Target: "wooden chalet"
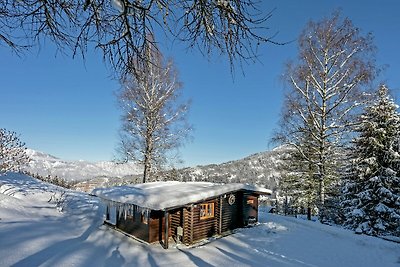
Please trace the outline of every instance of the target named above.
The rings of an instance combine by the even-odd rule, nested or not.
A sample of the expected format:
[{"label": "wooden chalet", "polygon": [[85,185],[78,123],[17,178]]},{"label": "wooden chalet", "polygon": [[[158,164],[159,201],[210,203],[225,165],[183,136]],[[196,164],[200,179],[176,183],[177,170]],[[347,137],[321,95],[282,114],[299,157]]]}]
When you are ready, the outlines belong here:
[{"label": "wooden chalet", "polygon": [[105,223],[129,235],[148,243],[161,242],[164,248],[168,248],[168,243],[171,237],[176,243],[182,243],[186,245],[191,245],[198,241],[209,237],[227,234],[234,229],[256,223],[258,219],[258,196],[263,195],[270,195],[271,191],[261,187],[241,184],[217,184],[202,182],[170,182],[157,182],[125,186],[119,186],[108,188],[101,188],[93,190],[93,194],[101,198],[106,205]]}]

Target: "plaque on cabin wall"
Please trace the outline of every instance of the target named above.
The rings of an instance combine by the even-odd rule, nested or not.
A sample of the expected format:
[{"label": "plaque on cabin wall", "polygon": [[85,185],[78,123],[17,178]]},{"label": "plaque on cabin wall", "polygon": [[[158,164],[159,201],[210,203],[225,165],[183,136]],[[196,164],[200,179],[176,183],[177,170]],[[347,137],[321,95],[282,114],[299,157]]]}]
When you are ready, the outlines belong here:
[{"label": "plaque on cabin wall", "polygon": [[178,226],[177,229],[177,235],[179,236],[183,236],[183,228],[180,226]]},{"label": "plaque on cabin wall", "polygon": [[231,194],[228,199],[228,203],[231,205],[233,205],[235,202],[235,195],[233,194]]}]

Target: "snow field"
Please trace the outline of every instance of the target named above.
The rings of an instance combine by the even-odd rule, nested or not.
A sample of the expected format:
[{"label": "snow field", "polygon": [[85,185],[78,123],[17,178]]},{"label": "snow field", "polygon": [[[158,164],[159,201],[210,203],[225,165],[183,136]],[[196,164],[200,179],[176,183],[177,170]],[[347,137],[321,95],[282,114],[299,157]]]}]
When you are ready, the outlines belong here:
[{"label": "snow field", "polygon": [[235,234],[190,248],[180,245],[164,250],[160,244],[144,244],[102,225],[103,207],[99,200],[86,194],[67,190],[62,213],[57,208],[55,202],[48,202],[53,195],[61,191],[58,187],[44,183],[23,175],[11,174],[0,177],[0,266],[153,266],[310,266],[364,266],[382,266],[389,267],[400,266],[400,244],[364,235],[356,235],[351,231],[294,218],[274,215],[261,211],[258,226],[251,228],[239,229]]}]

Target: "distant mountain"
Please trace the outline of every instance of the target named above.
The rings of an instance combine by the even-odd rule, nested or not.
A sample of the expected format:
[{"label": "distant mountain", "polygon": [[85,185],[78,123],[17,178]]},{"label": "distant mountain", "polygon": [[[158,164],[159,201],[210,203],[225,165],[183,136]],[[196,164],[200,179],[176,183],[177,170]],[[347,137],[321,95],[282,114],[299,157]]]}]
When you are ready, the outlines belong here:
[{"label": "distant mountain", "polygon": [[134,163],[122,163],[124,164],[106,161],[97,162],[81,161],[65,161],[51,155],[36,151],[31,149],[27,149],[27,153],[31,159],[28,165],[23,168],[24,170],[34,174],[38,174],[43,177],[49,176],[57,176],[69,181],[79,181],[92,179],[98,177],[108,177],[112,178],[138,174],[141,172],[141,167]]},{"label": "distant mountain", "polygon": [[[281,175],[278,166],[288,149],[284,147],[279,147],[270,151],[262,152],[251,155],[245,158],[220,164],[214,164],[170,170],[157,174],[157,180],[199,181],[206,181],[220,183],[249,183],[263,186],[276,192],[278,183]],[[81,181],[75,185],[75,189],[90,192],[93,188],[132,183],[140,183],[142,178],[142,168],[136,164],[132,163],[119,164],[111,162],[64,161],[60,159],[50,155],[32,150],[28,150],[31,160],[30,164],[24,169],[33,174],[38,174],[44,177],[48,175],[60,177],[70,181]]]},{"label": "distant mountain", "polygon": [[181,181],[207,181],[214,182],[231,183],[235,182],[240,183],[248,183],[261,185],[274,191],[277,191],[277,186],[281,175],[278,166],[281,161],[289,149],[285,147],[279,147],[270,151],[257,153],[242,159],[219,164],[214,164],[180,169],[169,172],[170,177]]}]

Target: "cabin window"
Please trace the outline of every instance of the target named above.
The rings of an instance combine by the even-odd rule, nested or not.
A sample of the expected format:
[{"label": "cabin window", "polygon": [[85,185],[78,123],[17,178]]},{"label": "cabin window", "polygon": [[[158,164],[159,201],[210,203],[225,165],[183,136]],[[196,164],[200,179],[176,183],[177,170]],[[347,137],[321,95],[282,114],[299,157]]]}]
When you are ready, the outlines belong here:
[{"label": "cabin window", "polygon": [[247,204],[254,204],[254,200],[252,199],[248,199],[247,202]]},{"label": "cabin window", "polygon": [[128,210],[128,215],[129,219],[132,219],[130,220],[135,221],[135,206],[133,205],[131,205]]},{"label": "cabin window", "polygon": [[142,210],[141,215],[141,222],[144,224],[148,224],[148,219],[149,215],[148,217],[149,213],[148,210]]},{"label": "cabin window", "polygon": [[108,203],[106,209],[106,221],[111,224],[114,225],[116,225],[117,221],[117,218],[118,214],[117,209],[112,203]]},{"label": "cabin window", "polygon": [[214,218],[214,203],[203,203],[205,204],[200,204],[200,217],[201,221],[203,219]]}]

